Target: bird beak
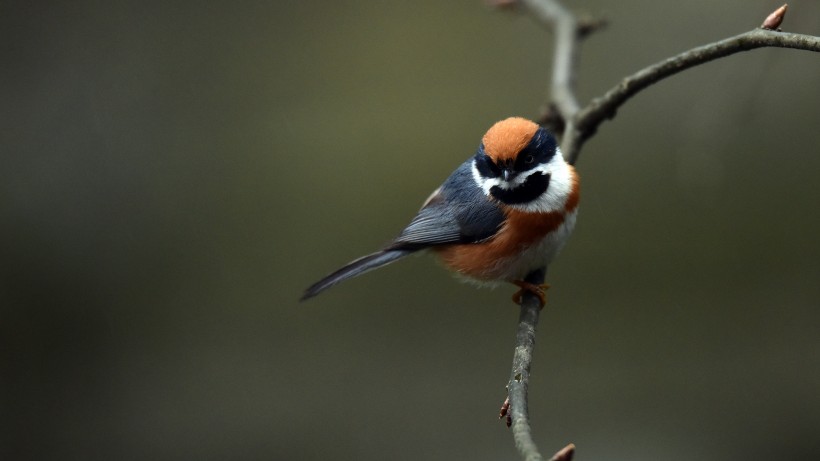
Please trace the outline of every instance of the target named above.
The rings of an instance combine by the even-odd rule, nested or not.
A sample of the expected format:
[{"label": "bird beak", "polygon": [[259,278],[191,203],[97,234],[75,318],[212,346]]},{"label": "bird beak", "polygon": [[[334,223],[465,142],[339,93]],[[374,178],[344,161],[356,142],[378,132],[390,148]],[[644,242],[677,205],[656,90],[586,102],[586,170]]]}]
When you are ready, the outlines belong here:
[{"label": "bird beak", "polygon": [[513,174],[513,173],[511,170],[507,169],[503,169],[502,172],[502,177],[504,181],[508,181],[512,178]]}]

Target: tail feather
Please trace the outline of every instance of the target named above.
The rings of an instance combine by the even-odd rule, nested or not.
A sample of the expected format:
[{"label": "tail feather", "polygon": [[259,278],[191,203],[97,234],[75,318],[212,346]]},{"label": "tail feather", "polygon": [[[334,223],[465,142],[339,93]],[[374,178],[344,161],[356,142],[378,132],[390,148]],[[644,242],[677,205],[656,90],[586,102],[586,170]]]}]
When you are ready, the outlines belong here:
[{"label": "tail feather", "polygon": [[343,281],[357,276],[369,271],[383,266],[393,262],[406,256],[415,251],[413,250],[383,250],[378,252],[362,257],[351,262],[320,280],[307,288],[300,301],[304,301],[317,295],[323,291]]}]

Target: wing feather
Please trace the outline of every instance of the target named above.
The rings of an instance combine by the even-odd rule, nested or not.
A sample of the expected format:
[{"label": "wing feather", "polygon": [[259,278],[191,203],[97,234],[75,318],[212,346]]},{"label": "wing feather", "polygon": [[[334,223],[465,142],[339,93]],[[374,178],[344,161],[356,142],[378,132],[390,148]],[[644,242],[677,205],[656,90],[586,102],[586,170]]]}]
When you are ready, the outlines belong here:
[{"label": "wing feather", "polygon": [[497,233],[504,220],[504,213],[497,204],[485,195],[472,178],[472,162],[468,161],[461,165],[428,200],[416,216],[389,248],[418,249],[430,246],[458,243],[474,243],[488,239]]}]

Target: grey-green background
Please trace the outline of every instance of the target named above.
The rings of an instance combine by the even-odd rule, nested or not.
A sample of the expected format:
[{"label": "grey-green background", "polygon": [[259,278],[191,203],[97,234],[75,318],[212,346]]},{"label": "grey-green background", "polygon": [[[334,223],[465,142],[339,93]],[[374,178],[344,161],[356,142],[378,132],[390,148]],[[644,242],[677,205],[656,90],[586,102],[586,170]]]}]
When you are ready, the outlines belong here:
[{"label": "grey-green background", "polygon": [[[494,12],[478,0],[445,2],[127,2],[0,2],[0,368],[0,458],[5,459],[160,460],[371,460],[516,459],[511,435],[495,417],[505,391],[517,310],[509,301],[512,287],[484,291],[456,281],[428,257],[413,258],[343,285],[302,306],[295,301],[305,286],[336,267],[387,242],[448,173],[474,151],[486,127],[509,115],[537,116],[546,91],[551,49],[550,34],[525,16]],[[530,407],[537,441],[548,454],[574,441],[581,460],[652,460],[819,459],[820,448],[820,55],[771,48],[745,53],[688,71],[638,95],[585,147],[579,166],[583,184],[581,216],[572,241],[550,270],[551,292],[538,335]],[[611,26],[584,44],[578,90],[585,102],[641,67],[688,48],[753,28],[777,3],[755,0],[671,2],[589,1],[570,5],[608,17]],[[785,28],[820,35],[820,5],[815,1],[792,1]]]}]

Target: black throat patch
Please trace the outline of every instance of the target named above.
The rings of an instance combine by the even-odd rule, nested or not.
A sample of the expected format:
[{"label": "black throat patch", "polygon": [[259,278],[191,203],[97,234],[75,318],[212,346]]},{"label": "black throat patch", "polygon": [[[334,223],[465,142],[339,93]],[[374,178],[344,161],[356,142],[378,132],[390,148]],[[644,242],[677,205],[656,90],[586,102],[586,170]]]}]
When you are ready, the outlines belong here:
[{"label": "black throat patch", "polygon": [[490,193],[493,197],[506,204],[521,204],[531,202],[540,196],[547,190],[550,180],[550,175],[539,171],[532,174],[528,177],[524,183],[513,189],[503,189],[497,186],[493,186],[490,190]]}]

